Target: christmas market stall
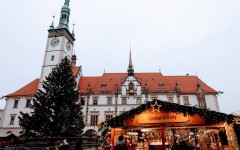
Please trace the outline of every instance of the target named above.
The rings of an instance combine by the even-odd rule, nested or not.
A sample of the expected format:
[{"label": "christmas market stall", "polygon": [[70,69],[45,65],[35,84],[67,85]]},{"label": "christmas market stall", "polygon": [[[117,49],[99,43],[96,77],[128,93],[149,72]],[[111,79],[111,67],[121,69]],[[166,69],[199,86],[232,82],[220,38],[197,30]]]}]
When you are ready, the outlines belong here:
[{"label": "christmas market stall", "polygon": [[153,100],[121,114],[109,120],[102,122],[99,126],[99,130],[109,129],[110,139],[108,143],[111,148],[118,143],[117,139],[121,134],[124,138],[124,141],[130,150],[148,150],[185,149],[199,149],[222,150],[226,149],[237,150],[239,149],[239,145],[237,137],[239,136],[239,117],[205,109],[200,109],[195,107],[179,105],[179,104],[158,100]]}]

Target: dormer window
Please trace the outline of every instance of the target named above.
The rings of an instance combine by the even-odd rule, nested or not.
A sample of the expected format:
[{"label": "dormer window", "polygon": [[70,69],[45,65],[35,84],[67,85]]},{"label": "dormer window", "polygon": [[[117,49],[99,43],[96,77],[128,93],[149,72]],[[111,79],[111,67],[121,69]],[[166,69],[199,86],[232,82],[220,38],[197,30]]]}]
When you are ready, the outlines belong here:
[{"label": "dormer window", "polygon": [[131,81],[128,86],[130,91],[130,89],[134,89],[134,85]]},{"label": "dormer window", "polygon": [[162,82],[161,81],[158,85],[159,88],[165,88],[165,84]]},{"label": "dormer window", "polygon": [[106,83],[102,83],[101,86],[101,88],[107,88],[107,84]]},{"label": "dormer window", "polygon": [[134,89],[134,85],[132,81],[128,84],[128,92],[130,95],[134,95],[135,91]]}]

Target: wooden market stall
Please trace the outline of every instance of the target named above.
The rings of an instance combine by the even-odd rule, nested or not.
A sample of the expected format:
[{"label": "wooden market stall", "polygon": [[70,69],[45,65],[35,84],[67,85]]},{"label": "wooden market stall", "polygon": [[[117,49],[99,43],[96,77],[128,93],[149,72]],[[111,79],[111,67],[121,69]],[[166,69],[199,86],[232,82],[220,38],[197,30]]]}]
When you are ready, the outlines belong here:
[{"label": "wooden market stall", "polygon": [[223,113],[212,111],[205,109],[201,109],[194,107],[185,106],[158,100],[154,100],[124,113],[100,124],[99,128],[102,129],[107,127],[111,127],[111,140],[110,144],[112,147],[116,145],[118,136],[123,135],[126,143],[130,149],[137,150],[160,150],[173,149],[177,147],[186,146],[191,149],[216,149],[220,150],[226,147],[237,150],[238,146],[236,134],[234,131],[233,126],[237,117],[232,115],[228,115]]}]

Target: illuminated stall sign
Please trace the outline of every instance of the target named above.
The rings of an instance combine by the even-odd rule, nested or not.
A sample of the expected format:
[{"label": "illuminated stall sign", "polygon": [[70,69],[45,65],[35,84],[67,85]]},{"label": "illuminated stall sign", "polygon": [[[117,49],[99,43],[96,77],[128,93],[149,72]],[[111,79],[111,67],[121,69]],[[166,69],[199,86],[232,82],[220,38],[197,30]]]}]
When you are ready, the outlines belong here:
[{"label": "illuminated stall sign", "polygon": [[137,126],[147,124],[159,124],[176,123],[195,124],[205,124],[205,120],[201,117],[198,115],[194,115],[192,116],[188,115],[184,115],[181,113],[168,112],[160,111],[151,111],[147,110],[136,116],[131,120],[132,119],[127,119],[124,124],[126,125],[124,126]]}]

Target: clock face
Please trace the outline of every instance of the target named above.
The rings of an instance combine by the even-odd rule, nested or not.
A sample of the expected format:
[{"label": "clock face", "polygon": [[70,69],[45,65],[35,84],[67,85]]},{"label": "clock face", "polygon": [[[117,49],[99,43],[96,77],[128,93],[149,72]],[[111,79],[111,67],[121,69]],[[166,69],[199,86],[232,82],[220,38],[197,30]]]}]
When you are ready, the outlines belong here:
[{"label": "clock face", "polygon": [[66,48],[68,51],[71,50],[71,43],[69,42],[66,43]]},{"label": "clock face", "polygon": [[55,37],[51,40],[51,44],[54,48],[55,47],[59,44],[60,41],[59,38]]}]

